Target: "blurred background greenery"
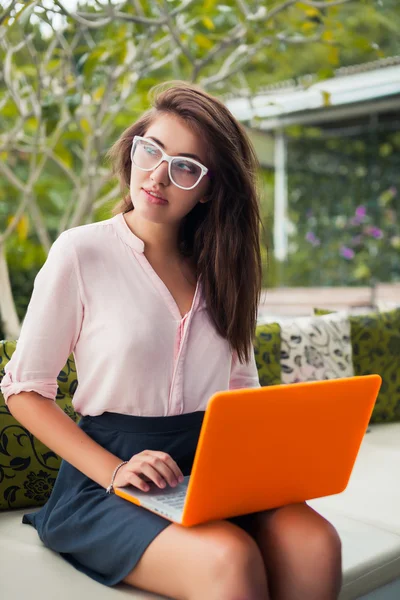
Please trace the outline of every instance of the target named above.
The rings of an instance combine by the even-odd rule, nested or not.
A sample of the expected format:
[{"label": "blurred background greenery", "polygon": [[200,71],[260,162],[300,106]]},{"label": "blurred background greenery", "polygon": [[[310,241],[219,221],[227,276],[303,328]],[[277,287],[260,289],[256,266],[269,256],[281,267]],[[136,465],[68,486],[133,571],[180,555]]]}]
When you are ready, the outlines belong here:
[{"label": "blurred background greenery", "polygon": [[[115,3],[62,1],[55,2],[0,0],[0,337],[16,337],[29,300],[35,275],[44,261],[51,244],[64,229],[110,217],[110,210],[119,198],[119,190],[104,160],[105,152],[122,131],[148,107],[148,90],[155,84],[172,79],[192,80],[224,99],[239,97],[252,98],[267,87],[289,79],[294,86],[310,73],[316,81],[335,76],[338,68],[374,61],[399,54],[400,13],[397,0],[309,0],[297,2],[246,0],[206,1],[151,0]],[[372,127],[368,121],[351,136],[341,137],[324,127],[298,126],[286,127],[288,188],[289,254],[282,264],[273,255],[274,199],[274,170],[272,161],[264,158],[271,153],[270,140],[260,137],[255,122],[246,124],[260,157],[260,182],[262,191],[264,286],[351,285],[400,280],[399,179],[400,116]]]}]

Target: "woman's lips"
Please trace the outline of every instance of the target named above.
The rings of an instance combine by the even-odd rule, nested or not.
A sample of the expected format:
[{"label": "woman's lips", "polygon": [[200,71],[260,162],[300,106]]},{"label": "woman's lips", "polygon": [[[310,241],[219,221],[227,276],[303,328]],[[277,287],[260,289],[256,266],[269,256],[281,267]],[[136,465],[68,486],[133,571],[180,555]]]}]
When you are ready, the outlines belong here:
[{"label": "woman's lips", "polygon": [[165,199],[156,197],[143,188],[142,188],[146,196],[148,202],[152,204],[164,205],[168,204],[168,201]]}]

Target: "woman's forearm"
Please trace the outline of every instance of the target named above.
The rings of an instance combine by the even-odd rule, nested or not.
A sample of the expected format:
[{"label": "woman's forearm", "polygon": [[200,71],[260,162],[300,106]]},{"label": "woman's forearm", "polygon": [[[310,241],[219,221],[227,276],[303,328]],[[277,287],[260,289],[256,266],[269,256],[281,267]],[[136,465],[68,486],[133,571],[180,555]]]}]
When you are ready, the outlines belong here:
[{"label": "woman's forearm", "polygon": [[94,441],[69,417],[63,411],[54,401],[46,398],[34,392],[22,392],[15,395],[10,396],[8,400],[8,407],[12,415],[37,438],[57,454],[100,485],[107,488],[111,481],[112,474],[116,466],[121,462],[120,458],[107,451]]}]

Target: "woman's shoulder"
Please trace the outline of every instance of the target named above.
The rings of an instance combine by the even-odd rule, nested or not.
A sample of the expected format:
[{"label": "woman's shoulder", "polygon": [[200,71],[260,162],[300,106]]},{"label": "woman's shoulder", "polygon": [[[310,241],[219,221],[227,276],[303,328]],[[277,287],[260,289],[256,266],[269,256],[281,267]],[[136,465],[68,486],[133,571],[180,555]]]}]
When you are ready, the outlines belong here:
[{"label": "woman's shoulder", "polygon": [[99,235],[106,235],[110,233],[113,229],[113,223],[116,217],[113,217],[108,219],[72,227],[64,231],[62,235],[66,234],[70,237],[72,237],[77,240],[84,239],[82,240],[89,239],[88,240],[96,238]]},{"label": "woman's shoulder", "polygon": [[101,248],[107,248],[106,244],[114,235],[113,220],[116,217],[92,223],[76,226],[66,230],[61,233],[53,245],[56,245],[60,247],[67,246],[73,246],[75,250],[81,250],[93,248],[97,248],[97,252]]}]

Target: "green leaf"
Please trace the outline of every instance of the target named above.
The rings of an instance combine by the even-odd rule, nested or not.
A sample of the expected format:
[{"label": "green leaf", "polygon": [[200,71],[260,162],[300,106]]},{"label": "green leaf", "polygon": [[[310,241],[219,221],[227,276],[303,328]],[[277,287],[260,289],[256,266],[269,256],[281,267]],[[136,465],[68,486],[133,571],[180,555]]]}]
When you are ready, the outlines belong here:
[{"label": "green leaf", "polygon": [[336,66],[339,64],[339,48],[335,46],[333,46],[329,49],[328,56],[328,60],[331,65]]},{"label": "green leaf", "polygon": [[83,118],[81,118],[79,122],[82,130],[87,134],[89,134],[92,132],[92,128],[89,121],[87,119]]},{"label": "green leaf", "polygon": [[331,105],[331,93],[328,92],[324,90],[321,90],[321,94],[323,98],[323,104],[326,108],[327,107]]},{"label": "green leaf", "polygon": [[213,22],[210,17],[206,16],[205,15],[202,19],[202,22],[207,29],[210,30],[215,30],[215,26]]},{"label": "green leaf", "polygon": [[69,95],[65,98],[65,102],[71,114],[73,115],[78,107],[80,106],[81,102],[81,95],[80,93],[76,93],[74,94]]},{"label": "green leaf", "polygon": [[25,121],[25,125],[28,131],[32,132],[30,133],[36,132],[38,126],[38,122],[37,118],[33,117],[31,117]]},{"label": "green leaf", "polygon": [[393,147],[388,143],[384,143],[379,146],[379,155],[383,157],[386,157],[391,155],[393,151]]},{"label": "green leaf", "polygon": [[323,68],[318,70],[317,75],[318,80],[322,80],[326,79],[331,78],[334,76],[334,69],[331,67],[325,67]]},{"label": "green leaf", "polygon": [[38,73],[37,68],[32,65],[24,65],[19,69],[26,75],[32,77],[37,77]]},{"label": "green leaf", "polygon": [[73,158],[70,152],[64,147],[62,143],[58,143],[54,150],[54,153],[58,158],[66,167],[71,168],[72,168],[73,162]]},{"label": "green leaf", "polygon": [[8,99],[6,103],[2,106],[1,113],[3,117],[10,118],[15,118],[18,116],[19,112],[13,100],[9,99]]},{"label": "green leaf", "polygon": [[332,42],[334,38],[334,36],[333,31],[329,30],[325,30],[321,37],[321,38],[323,41]]},{"label": "green leaf", "polygon": [[102,98],[104,94],[105,90],[105,86],[102,86],[98,88],[93,92],[93,100],[96,100],[94,101],[99,102]]},{"label": "green leaf", "polygon": [[356,280],[360,280],[368,278],[371,276],[371,271],[368,266],[364,263],[363,263],[361,264],[360,264],[354,269],[353,274]]},{"label": "green leaf", "polygon": [[208,50],[212,48],[213,47],[213,43],[211,42],[209,38],[202,34],[197,34],[194,39],[198,46],[203,49]]}]

